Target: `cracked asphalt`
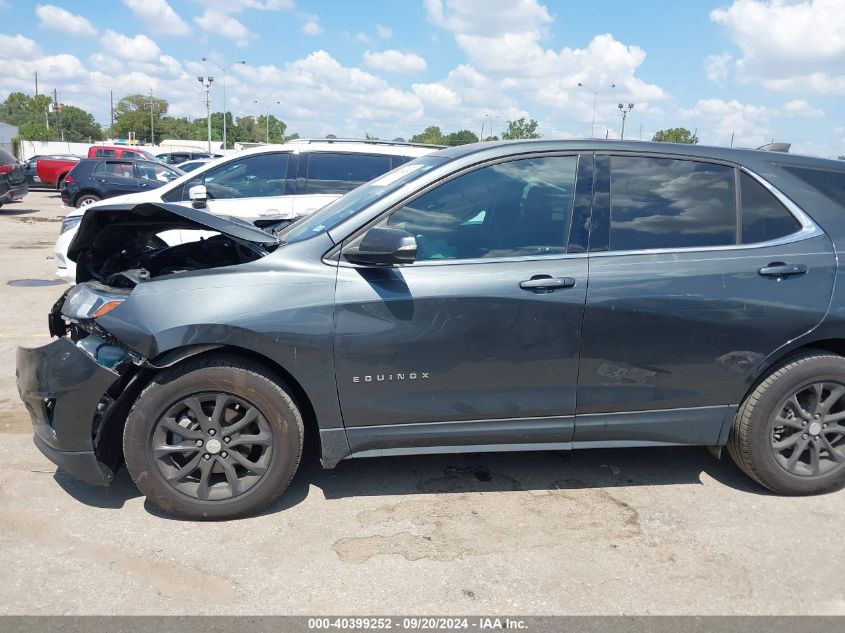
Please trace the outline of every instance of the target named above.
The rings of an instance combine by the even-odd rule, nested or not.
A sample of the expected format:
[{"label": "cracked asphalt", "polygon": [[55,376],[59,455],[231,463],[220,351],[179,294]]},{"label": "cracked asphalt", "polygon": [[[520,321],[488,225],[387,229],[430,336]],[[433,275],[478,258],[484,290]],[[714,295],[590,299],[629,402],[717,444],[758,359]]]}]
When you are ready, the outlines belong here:
[{"label": "cracked asphalt", "polygon": [[13,383],[15,346],[47,343],[46,315],[63,286],[8,285],[11,280],[53,280],[52,248],[62,216],[55,193],[33,192],[24,201],[0,208],[0,301],[4,313],[0,333],[0,614],[524,614],[845,614],[845,578],[839,565],[837,536],[845,518],[845,492],[810,498],[783,498],[771,495],[739,473],[727,457],[718,462],[705,450],[663,448],[389,458],[347,461],[333,471],[323,471],[311,451],[287,494],[259,517],[228,523],[196,523],[169,519],[142,499],[124,470],[109,490],[84,485],[59,472],[32,446],[28,420]]}]

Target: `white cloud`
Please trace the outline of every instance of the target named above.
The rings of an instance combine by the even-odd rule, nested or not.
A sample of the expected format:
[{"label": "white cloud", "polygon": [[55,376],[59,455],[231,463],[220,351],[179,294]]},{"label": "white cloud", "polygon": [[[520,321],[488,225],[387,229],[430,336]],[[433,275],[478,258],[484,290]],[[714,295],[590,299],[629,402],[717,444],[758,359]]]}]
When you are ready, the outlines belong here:
[{"label": "white cloud", "polygon": [[0,34],[0,57],[5,58],[30,57],[38,54],[39,48],[36,42],[21,35],[12,36]]},{"label": "white cloud", "polygon": [[213,9],[208,9],[201,15],[193,20],[204,29],[210,32],[224,37],[233,41],[237,45],[241,47],[247,46],[250,42],[258,37],[258,35],[249,31],[245,25],[236,19],[224,12]]},{"label": "white cloud", "polygon": [[388,39],[392,37],[393,33],[393,29],[389,27],[380,24],[376,24],[376,30],[377,34],[380,39]]},{"label": "white cloud", "polygon": [[731,135],[735,135],[735,145],[759,146],[770,139],[771,133],[770,122],[778,114],[776,109],[765,106],[743,103],[735,99],[727,101],[720,99],[704,99],[698,101],[692,108],[680,110],[680,115],[690,121],[686,127],[698,129],[698,135],[705,144],[720,144],[725,145],[729,143]]},{"label": "white cloud", "polygon": [[166,0],[123,0],[124,3],[143,24],[151,31],[157,34],[178,36],[190,34],[190,27],[173,9]]},{"label": "white cloud", "polygon": [[319,16],[315,15],[307,15],[306,20],[302,27],[302,32],[307,35],[314,36],[323,33],[323,27],[321,26]]},{"label": "white cloud", "polygon": [[100,41],[104,49],[114,55],[129,60],[141,62],[154,62],[158,61],[161,54],[161,51],[158,45],[146,35],[141,34],[131,37],[121,34],[111,30],[107,30],[102,37]]},{"label": "white cloud", "polygon": [[247,9],[266,10],[274,11],[294,9],[296,6],[295,0],[198,0],[209,9],[221,12],[234,13],[239,13]]},{"label": "white cloud", "polygon": [[373,69],[391,73],[412,73],[425,71],[427,67],[426,61],[420,56],[414,53],[404,53],[400,51],[392,49],[379,52],[366,51],[363,56],[364,61],[367,66]]},{"label": "white cloud", "polygon": [[364,44],[370,44],[372,41],[370,37],[363,32],[357,32],[353,38],[356,42]]},{"label": "white cloud", "polygon": [[800,99],[795,99],[784,104],[783,110],[786,115],[804,118],[814,118],[824,116],[824,112],[820,109],[812,107],[806,100]]},{"label": "white cloud", "polygon": [[733,56],[729,53],[723,53],[718,55],[710,55],[705,58],[704,65],[706,75],[709,80],[719,85],[723,85],[727,79],[729,66],[733,60]]},{"label": "white cloud", "polygon": [[39,25],[43,28],[83,37],[87,37],[96,35],[96,30],[87,19],[81,16],[73,14],[62,8],[54,5],[37,5],[35,12],[39,20]]},{"label": "white cloud", "polygon": [[845,13],[841,0],[774,0],[770,3],[759,0],[735,0],[729,7],[712,11],[709,18],[726,28],[731,38],[740,49],[742,55],[736,62],[737,74],[741,80],[758,82],[770,90],[796,91],[805,89],[821,93],[845,93]]}]

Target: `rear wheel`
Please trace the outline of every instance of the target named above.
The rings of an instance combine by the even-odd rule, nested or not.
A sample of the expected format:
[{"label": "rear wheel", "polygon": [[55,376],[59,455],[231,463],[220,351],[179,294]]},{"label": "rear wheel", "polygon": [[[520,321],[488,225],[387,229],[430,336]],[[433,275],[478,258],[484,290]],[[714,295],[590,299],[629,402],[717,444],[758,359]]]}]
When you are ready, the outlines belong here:
[{"label": "rear wheel", "polygon": [[814,494],[835,490],[845,485],[845,358],[824,352],[809,352],[790,359],[770,374],[746,399],[740,408],[731,431],[728,448],[733,459],[748,475],[774,492],[792,495]]},{"label": "rear wheel", "polygon": [[141,394],[129,414],[124,433],[124,452],[128,469],[142,493],[167,512],[182,517],[196,519],[225,519],[254,514],[273,502],[287,488],[297,469],[301,456],[304,431],[300,412],[277,378],[261,366],[245,360],[227,356],[208,356],[186,362],[161,372]]},{"label": "rear wheel", "polygon": [[86,207],[92,204],[101,200],[101,197],[91,194],[87,194],[82,196],[77,200],[76,204],[76,208],[81,208]]}]

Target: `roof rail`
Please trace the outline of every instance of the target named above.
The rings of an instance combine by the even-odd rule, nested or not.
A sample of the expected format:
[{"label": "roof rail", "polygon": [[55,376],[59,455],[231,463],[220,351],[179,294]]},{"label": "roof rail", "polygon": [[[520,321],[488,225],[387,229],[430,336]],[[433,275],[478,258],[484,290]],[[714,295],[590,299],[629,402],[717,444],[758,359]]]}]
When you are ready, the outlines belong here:
[{"label": "roof rail", "polygon": [[417,143],[405,141],[396,141],[376,139],[337,138],[297,138],[285,142],[285,144],[302,143],[302,144],[317,143],[357,143],[378,145],[399,146],[419,147],[430,148],[444,148],[448,146],[442,145],[423,143]]},{"label": "roof rail", "polygon": [[791,143],[775,142],[765,144],[757,148],[758,150],[780,152],[784,153],[788,153],[791,147]]}]

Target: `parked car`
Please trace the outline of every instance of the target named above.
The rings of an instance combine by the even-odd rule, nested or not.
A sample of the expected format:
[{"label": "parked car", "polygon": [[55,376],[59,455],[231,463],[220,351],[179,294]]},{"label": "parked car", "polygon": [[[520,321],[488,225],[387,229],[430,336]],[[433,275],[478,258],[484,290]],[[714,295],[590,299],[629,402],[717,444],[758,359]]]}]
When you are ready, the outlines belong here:
[{"label": "parked car", "polygon": [[189,160],[178,164],[178,168],[182,171],[186,173],[194,171],[214,160],[209,158],[207,159],[199,159]]},{"label": "parked car", "polygon": [[23,168],[26,181],[29,188],[52,188],[52,186],[42,181],[38,174],[37,167],[38,160],[51,160],[69,162],[75,163],[81,159],[77,156],[65,154],[52,154],[50,155],[36,155],[29,158],[24,164]]},{"label": "parked car", "polygon": [[[778,494],[815,494],[840,488],[845,482],[845,293],[838,265],[845,250],[845,168],[841,162],[769,152],[641,142],[523,141],[460,146],[412,161],[281,230],[262,229],[167,201],[88,207],[68,254],[79,263],[78,282],[54,306],[49,318],[52,344],[17,351],[18,388],[34,422],[36,445],[61,468],[89,483],[107,485],[123,459],[142,493],[170,514],[199,519],[238,517],[260,510],[284,492],[300,464],[305,428],[316,431],[325,468],[347,458],[427,453],[698,445],[727,450],[748,476]],[[211,239],[166,248],[155,236],[173,228],[215,231]]]},{"label": "parked car", "polygon": [[60,190],[67,175],[79,162],[81,158],[69,155],[54,155],[56,156],[42,157],[36,161],[36,175],[43,186]]},{"label": "parked car", "polygon": [[[439,147],[406,143],[349,141],[319,141],[299,140],[283,145],[260,146],[216,160],[154,191],[148,190],[120,200],[128,202],[168,202],[208,209],[212,213],[236,217],[260,224],[273,223],[283,220],[292,221],[325,205],[358,186],[412,159],[435,151]],[[75,264],[67,259],[67,248],[74,236],[83,210],[67,214],[55,248],[57,275],[70,282],[75,280]]]},{"label": "parked car", "polygon": [[123,158],[82,159],[64,179],[61,191],[61,199],[65,205],[78,208],[83,208],[99,201],[117,196],[155,189],[175,180],[184,174],[180,170],[157,161],[140,160]]},{"label": "parked car", "polygon": [[5,203],[21,199],[28,193],[28,186],[27,186],[22,166],[14,155],[4,149],[0,148],[0,208]]},{"label": "parked car", "polygon": [[200,159],[211,159],[220,156],[216,156],[206,152],[192,151],[177,151],[175,152],[170,152],[160,153],[156,155],[156,158],[167,164],[175,165],[179,165],[185,162]]},{"label": "parked car", "polygon": [[118,145],[117,146],[97,145],[91,145],[88,150],[88,158],[120,158],[141,159],[155,161],[159,161],[155,155],[148,151],[139,147]]}]

